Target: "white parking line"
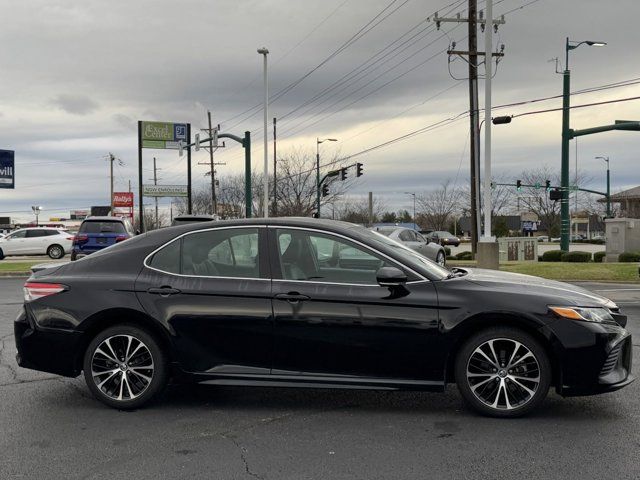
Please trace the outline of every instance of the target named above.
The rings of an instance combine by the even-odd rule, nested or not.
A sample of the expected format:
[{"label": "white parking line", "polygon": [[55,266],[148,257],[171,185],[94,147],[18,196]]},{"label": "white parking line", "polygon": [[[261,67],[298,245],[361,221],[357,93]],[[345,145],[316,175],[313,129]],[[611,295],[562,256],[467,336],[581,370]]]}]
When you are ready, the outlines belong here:
[{"label": "white parking line", "polygon": [[640,291],[640,288],[623,288],[621,289],[601,289],[595,290],[593,291],[600,292],[608,292],[627,291]]}]

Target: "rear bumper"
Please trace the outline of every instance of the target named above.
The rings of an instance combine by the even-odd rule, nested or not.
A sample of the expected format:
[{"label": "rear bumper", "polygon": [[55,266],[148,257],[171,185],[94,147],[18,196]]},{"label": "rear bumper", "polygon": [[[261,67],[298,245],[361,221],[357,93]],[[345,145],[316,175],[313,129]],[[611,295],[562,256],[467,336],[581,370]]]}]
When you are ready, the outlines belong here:
[{"label": "rear bumper", "polygon": [[72,331],[36,328],[35,322],[29,320],[23,308],[14,323],[14,333],[17,350],[16,361],[20,367],[71,377],[75,377],[80,374],[79,363],[76,357],[81,341],[81,333]]}]

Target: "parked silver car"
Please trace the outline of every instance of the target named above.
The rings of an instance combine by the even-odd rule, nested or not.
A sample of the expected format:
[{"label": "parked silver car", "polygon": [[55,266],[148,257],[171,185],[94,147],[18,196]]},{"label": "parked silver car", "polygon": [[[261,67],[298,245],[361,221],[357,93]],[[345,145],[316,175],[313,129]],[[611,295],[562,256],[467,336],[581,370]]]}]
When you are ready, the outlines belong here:
[{"label": "parked silver car", "polygon": [[412,229],[394,226],[382,226],[371,229],[401,243],[407,247],[417,252],[442,266],[446,266],[446,253],[444,248],[437,243],[431,242],[418,232]]}]

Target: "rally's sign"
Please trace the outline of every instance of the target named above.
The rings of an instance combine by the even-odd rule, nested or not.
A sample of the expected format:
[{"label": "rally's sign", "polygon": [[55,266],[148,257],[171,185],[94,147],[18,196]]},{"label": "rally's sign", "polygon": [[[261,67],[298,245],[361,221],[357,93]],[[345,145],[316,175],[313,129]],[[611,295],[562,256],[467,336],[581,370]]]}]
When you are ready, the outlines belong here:
[{"label": "rally's sign", "polygon": [[133,208],[134,204],[134,196],[133,192],[114,192],[113,197],[113,203],[114,207],[126,207]]},{"label": "rally's sign", "polygon": [[15,172],[14,155],[14,151],[6,150],[0,150],[0,188],[15,189]]},{"label": "rally's sign", "polygon": [[179,149],[179,142],[187,143],[187,124],[182,123],[156,122],[142,121],[141,136],[142,144],[142,148],[167,149]]},{"label": "rally's sign", "polygon": [[186,185],[154,185],[150,184],[148,185],[143,185],[143,195],[153,197],[188,197],[188,189]]}]

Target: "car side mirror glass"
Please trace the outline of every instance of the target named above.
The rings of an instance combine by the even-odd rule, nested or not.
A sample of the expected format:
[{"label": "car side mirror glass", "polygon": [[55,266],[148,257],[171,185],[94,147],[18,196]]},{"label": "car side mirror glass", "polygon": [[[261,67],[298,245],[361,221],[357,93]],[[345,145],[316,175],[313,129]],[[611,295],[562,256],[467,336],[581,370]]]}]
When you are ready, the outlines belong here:
[{"label": "car side mirror glass", "polygon": [[394,267],[382,267],[377,271],[376,275],[377,281],[380,286],[389,287],[405,285],[408,279],[406,274],[398,268]]}]

